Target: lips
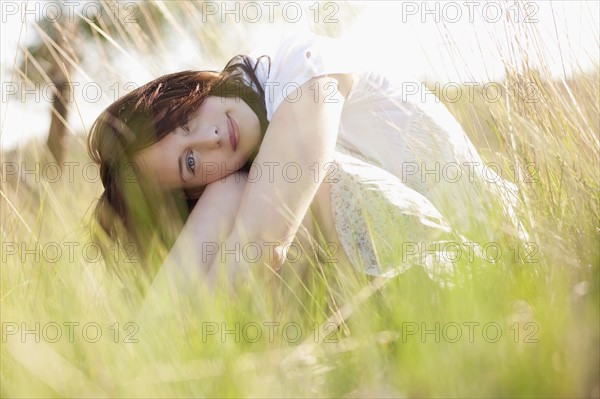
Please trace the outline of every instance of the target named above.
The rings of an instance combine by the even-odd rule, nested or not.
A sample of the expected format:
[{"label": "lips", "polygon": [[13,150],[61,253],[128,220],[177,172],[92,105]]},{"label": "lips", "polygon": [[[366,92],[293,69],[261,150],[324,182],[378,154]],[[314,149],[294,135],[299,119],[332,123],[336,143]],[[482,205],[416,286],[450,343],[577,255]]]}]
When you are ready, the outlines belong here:
[{"label": "lips", "polygon": [[237,147],[239,140],[239,130],[237,124],[234,119],[227,115],[228,121],[228,126],[229,138],[233,151],[235,151]]}]

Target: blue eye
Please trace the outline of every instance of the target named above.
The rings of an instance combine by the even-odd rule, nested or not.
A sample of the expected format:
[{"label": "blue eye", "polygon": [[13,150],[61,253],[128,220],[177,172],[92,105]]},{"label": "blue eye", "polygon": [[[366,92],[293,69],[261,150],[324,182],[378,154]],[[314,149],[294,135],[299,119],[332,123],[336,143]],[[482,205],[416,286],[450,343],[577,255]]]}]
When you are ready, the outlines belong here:
[{"label": "blue eye", "polygon": [[192,172],[194,171],[196,162],[192,152],[190,152],[186,158],[186,164],[189,170]]}]

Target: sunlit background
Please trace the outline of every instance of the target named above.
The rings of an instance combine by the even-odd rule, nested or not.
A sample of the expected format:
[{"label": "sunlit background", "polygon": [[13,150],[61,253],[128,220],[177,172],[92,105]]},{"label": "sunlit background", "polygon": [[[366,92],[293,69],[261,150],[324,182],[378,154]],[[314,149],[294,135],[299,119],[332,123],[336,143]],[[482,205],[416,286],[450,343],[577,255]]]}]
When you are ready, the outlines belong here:
[{"label": "sunlit background", "polygon": [[[290,2],[299,7],[286,7],[286,2],[277,2],[269,8],[260,2],[253,2],[257,7],[249,7],[242,2],[173,2],[187,4],[191,14],[184,16],[171,14],[172,2],[155,2],[166,21],[161,31],[161,42],[150,43],[146,49],[135,46],[115,47],[102,43],[105,53],[91,40],[78,43],[80,53],[86,54],[80,71],[74,70],[70,80],[78,84],[73,91],[73,111],[68,120],[73,132],[84,133],[100,111],[134,84],[140,85],[162,74],[185,69],[221,69],[229,58],[239,53],[270,54],[281,37],[288,32],[309,30],[349,41],[355,50],[364,55],[365,59],[396,73],[431,82],[487,82],[502,79],[505,75],[503,60],[499,59],[497,46],[510,47],[505,22],[507,17],[534,25],[540,37],[532,37],[530,42],[521,44],[531,56],[530,63],[534,66],[544,63],[555,78],[567,77],[574,73],[592,70],[594,61],[600,59],[598,38],[600,3],[595,1],[536,1],[525,1],[526,7],[518,7],[507,1],[454,2],[432,1],[425,2],[379,1],[322,2],[318,12],[314,2]],[[45,137],[50,120],[51,90],[42,83],[37,91],[31,83],[24,83],[14,71],[23,61],[23,49],[41,41],[35,22],[52,19],[52,1],[28,1],[25,14],[21,2],[3,2],[1,46],[2,95],[1,146],[8,150],[32,137]],[[79,1],[71,5],[75,19],[96,14],[97,8],[85,6],[91,2]],[[121,18],[134,15],[137,9],[125,6],[135,2],[121,2]],[[13,82],[27,90],[26,94],[11,95],[14,89]]]},{"label": "sunlit background", "polygon": [[[57,1],[1,1],[1,41],[0,172],[0,299],[3,341],[0,350],[0,397],[600,397],[599,323],[600,283],[600,168],[600,6],[598,1],[459,1],[271,2],[273,20],[266,2],[178,1],[70,1],[74,25],[51,21]],[[90,242],[91,209],[104,190],[97,174],[92,179],[83,173],[90,164],[85,145],[85,136],[99,112],[124,93],[162,74],[188,69],[220,70],[234,54],[271,55],[281,38],[295,31],[308,31],[341,39],[367,64],[410,81],[418,78],[434,89],[473,141],[485,162],[496,160],[519,189],[519,218],[530,235],[532,252],[516,251],[494,263],[461,261],[453,291],[436,286],[418,266],[393,279],[369,280],[350,266],[312,259],[305,274],[290,266],[281,268],[283,284],[265,290],[260,281],[232,297],[224,289],[200,297],[164,295],[147,312],[157,320],[139,321],[139,305],[145,300],[151,280],[139,277],[158,269],[169,249],[150,240],[153,256],[149,262],[129,262],[124,247],[109,247],[122,279],[107,271],[99,250],[89,257],[83,250]],[[290,343],[279,335],[275,342],[221,339],[204,340],[202,329],[206,323],[295,322],[307,332],[301,342]],[[98,343],[80,339],[36,342],[33,335],[5,334],[5,326],[33,328],[34,323],[93,322],[100,324],[106,333]],[[461,340],[406,339],[406,322],[412,326],[474,323],[500,325],[504,334],[499,342],[468,340],[466,327]],[[492,82],[503,89],[495,102],[476,89],[475,96],[454,101],[435,87],[470,87]],[[71,81],[73,98],[61,112],[52,113],[53,81]],[[49,144],[61,142],[66,124],[65,160],[74,161],[74,174],[57,170]],[[132,321],[140,328],[136,344],[112,338]],[[311,338],[331,322],[333,342]],[[502,226],[506,218],[501,210],[490,215],[490,226]],[[59,257],[44,256],[43,248],[63,248]],[[73,257],[67,257],[66,244],[76,245]],[[59,132],[47,145],[48,131]],[[99,4],[103,18],[93,18]],[[161,235],[158,229],[147,229],[154,237]],[[487,240],[485,233],[471,240]]]}]

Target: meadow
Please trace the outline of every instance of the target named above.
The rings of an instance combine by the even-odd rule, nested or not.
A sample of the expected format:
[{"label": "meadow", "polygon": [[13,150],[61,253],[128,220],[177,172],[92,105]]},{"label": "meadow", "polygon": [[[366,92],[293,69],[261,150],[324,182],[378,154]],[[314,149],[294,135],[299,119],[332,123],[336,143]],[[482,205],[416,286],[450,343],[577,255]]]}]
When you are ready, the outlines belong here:
[{"label": "meadow", "polygon": [[[546,67],[529,62],[536,57],[523,43],[538,39],[534,26],[507,20],[505,26],[511,47],[498,49],[504,62],[505,78],[494,82],[497,92],[457,85],[427,83],[457,118],[486,161],[495,164],[519,187],[519,216],[529,234],[528,243],[498,242],[501,252],[490,253],[484,262],[471,262],[466,255],[457,261],[459,272],[452,288],[438,286],[416,267],[392,279],[368,279],[345,264],[310,257],[307,272],[285,264],[280,283],[273,286],[257,281],[236,292],[199,292],[197,296],[172,295],[149,310],[150,317],[140,317],[139,309],[150,283],[134,248],[114,246],[109,250],[122,275],[111,272],[90,239],[90,210],[103,188],[87,156],[85,131],[72,131],[67,137],[66,168],[57,169],[43,141],[33,140],[15,150],[3,151],[0,196],[2,261],[0,289],[2,328],[0,396],[10,397],[600,397],[599,244],[600,68],[554,77]],[[120,54],[131,47],[146,49],[148,69],[154,73],[161,60],[159,50],[170,44],[161,39],[160,28],[202,39],[215,61],[225,57],[213,39],[226,34],[224,25],[212,20],[190,32],[182,28],[199,21],[200,1],[140,6],[138,24],[125,24],[126,13],[112,22],[84,19],[89,33],[69,36],[62,46],[93,48],[100,54]],[[91,59],[72,54],[73,70],[101,80],[103,73],[117,79],[120,70],[108,61],[96,70]],[[32,55],[16,75],[28,82],[41,78],[33,73],[48,62]],[[316,24],[313,31],[336,36],[331,26]],[[169,249],[156,247],[155,259],[163,258]],[[44,45],[56,51],[62,48],[48,38]],[[490,224],[503,225],[501,213]],[[453,62],[465,62],[457,55]]]}]

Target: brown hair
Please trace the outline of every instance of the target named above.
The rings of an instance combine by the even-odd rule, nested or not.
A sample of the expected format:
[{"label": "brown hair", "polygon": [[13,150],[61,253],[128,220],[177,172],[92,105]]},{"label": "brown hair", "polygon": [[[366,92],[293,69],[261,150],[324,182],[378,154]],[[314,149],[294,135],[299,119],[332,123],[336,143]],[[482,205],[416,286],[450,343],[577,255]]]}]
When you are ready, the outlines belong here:
[{"label": "brown hair", "polygon": [[[104,110],[92,125],[88,140],[88,154],[99,166],[104,191],[99,199],[94,212],[94,219],[98,222],[100,229],[92,229],[92,237],[104,250],[107,244],[135,245],[134,249],[145,259],[150,249],[156,246],[156,239],[170,249],[183,223],[174,223],[178,214],[180,222],[184,222],[198,198],[183,199],[186,193],[182,190],[165,191],[140,173],[133,159],[139,151],[157,142],[177,128],[185,127],[191,117],[208,96],[239,97],[258,115],[263,137],[268,125],[264,90],[255,72],[261,58],[257,60],[241,55],[230,60],[222,72],[210,71],[183,71],[162,76],[136,89],[119,99]],[[248,170],[258,149],[242,169]],[[105,250],[104,256],[108,265],[114,265],[110,258]]]}]

